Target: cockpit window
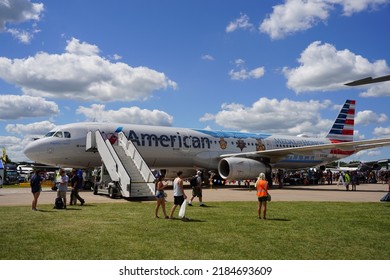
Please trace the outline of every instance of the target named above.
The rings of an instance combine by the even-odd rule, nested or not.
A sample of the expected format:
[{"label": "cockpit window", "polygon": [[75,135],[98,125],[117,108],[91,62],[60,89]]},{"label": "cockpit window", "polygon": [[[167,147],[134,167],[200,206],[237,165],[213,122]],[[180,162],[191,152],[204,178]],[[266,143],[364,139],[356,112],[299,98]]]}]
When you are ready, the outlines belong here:
[{"label": "cockpit window", "polygon": [[48,132],[44,137],[50,137],[54,135],[55,131],[50,131],[52,132]]},{"label": "cockpit window", "polygon": [[49,137],[66,138],[71,138],[71,133],[67,131],[50,131],[52,132],[48,132],[45,136],[45,137]]},{"label": "cockpit window", "polygon": [[62,138],[63,136],[63,135],[62,131],[57,131],[54,135],[54,137]]}]

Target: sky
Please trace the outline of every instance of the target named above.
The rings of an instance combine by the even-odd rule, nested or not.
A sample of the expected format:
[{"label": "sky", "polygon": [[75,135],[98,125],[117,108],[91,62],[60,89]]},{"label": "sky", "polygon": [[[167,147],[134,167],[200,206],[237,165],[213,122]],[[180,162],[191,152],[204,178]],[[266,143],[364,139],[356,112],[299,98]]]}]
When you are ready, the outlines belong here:
[{"label": "sky", "polygon": [[[243,0],[112,0],[108,1],[86,0],[47,1],[25,0],[0,0],[0,146],[6,149],[8,157],[15,162],[27,160],[22,149],[35,137],[41,137],[57,125],[85,121],[114,122],[235,131],[262,132],[291,135],[325,136],[346,99],[356,99],[355,140],[390,137],[389,103],[390,82],[348,88],[344,83],[370,76],[374,77],[390,74],[390,40],[388,28],[390,24],[390,0],[281,0],[277,1]],[[344,161],[360,160],[365,161],[390,158],[390,147],[360,152]]]}]

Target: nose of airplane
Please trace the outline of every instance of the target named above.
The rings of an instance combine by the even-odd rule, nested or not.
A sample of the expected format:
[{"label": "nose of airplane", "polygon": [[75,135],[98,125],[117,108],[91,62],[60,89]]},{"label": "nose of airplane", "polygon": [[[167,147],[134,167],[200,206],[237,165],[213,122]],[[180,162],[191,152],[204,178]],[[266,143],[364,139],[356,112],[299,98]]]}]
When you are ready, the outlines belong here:
[{"label": "nose of airplane", "polygon": [[24,151],[23,151],[26,156],[27,157],[31,160],[38,162],[39,162],[43,152],[43,148],[39,140],[34,140],[36,141],[31,142],[25,147]]}]

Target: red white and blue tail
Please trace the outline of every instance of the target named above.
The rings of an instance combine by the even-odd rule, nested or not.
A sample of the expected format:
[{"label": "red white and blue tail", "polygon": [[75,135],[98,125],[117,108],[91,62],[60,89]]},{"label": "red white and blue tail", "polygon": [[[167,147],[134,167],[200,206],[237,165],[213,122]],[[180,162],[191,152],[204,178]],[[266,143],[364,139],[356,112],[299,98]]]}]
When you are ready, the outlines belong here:
[{"label": "red white and blue tail", "polygon": [[338,116],[328,134],[327,137],[329,139],[334,143],[341,142],[353,142],[354,127],[355,105],[355,100],[347,100],[340,111]]}]

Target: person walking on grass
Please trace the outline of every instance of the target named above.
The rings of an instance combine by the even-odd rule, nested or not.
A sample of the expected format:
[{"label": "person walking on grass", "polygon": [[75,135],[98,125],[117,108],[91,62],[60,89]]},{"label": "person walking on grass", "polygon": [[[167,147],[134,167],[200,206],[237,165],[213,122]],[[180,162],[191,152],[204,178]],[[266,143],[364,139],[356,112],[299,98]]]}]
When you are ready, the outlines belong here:
[{"label": "person walking on grass", "polygon": [[71,184],[70,204],[71,205],[76,205],[78,199],[79,202],[80,200],[80,204],[82,207],[85,203],[85,201],[79,194],[79,183],[80,179],[77,174],[77,172],[74,168],[72,171]]},{"label": "person walking on grass", "polygon": [[196,177],[196,185],[192,186],[192,196],[188,205],[191,206],[192,206],[192,202],[196,196],[197,197],[198,197],[200,204],[201,207],[204,207],[205,205],[202,200],[202,173],[201,171],[197,171]]},{"label": "person walking on grass", "polygon": [[168,185],[163,183],[164,177],[164,175],[160,175],[157,179],[155,186],[156,188],[156,197],[157,201],[155,209],[155,218],[159,218],[158,213],[159,208],[161,205],[164,216],[166,219],[169,218],[169,217],[166,212],[165,201],[165,195],[164,188],[168,187],[166,186]]},{"label": "person walking on grass", "polygon": [[[187,197],[184,191],[183,184],[182,174],[183,172],[182,171],[179,171],[177,172],[177,176],[174,180],[173,184],[174,200],[174,204],[170,212],[169,219],[173,219],[173,215],[177,207],[182,205],[185,199],[187,199]],[[183,220],[186,220],[185,216],[184,218],[183,216]]]},{"label": "person walking on grass", "polygon": [[258,178],[256,182],[256,186],[258,201],[258,211],[257,209],[258,214],[258,218],[261,219],[261,212],[263,209],[263,219],[266,219],[267,204],[268,190],[268,182],[265,178],[265,174],[264,173],[260,173]]}]

